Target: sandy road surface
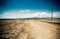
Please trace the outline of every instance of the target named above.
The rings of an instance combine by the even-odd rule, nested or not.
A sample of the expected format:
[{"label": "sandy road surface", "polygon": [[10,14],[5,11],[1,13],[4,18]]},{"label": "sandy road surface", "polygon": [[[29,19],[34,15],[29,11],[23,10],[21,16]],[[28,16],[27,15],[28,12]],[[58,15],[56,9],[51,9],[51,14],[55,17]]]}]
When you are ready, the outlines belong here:
[{"label": "sandy road surface", "polygon": [[[5,23],[3,22],[0,25],[3,23],[4,23],[4,25],[8,27],[8,29],[9,29],[9,26],[11,26],[13,28],[10,28],[10,30],[8,30],[9,31],[9,33],[7,32],[9,34],[4,37],[8,38],[7,36],[9,36],[9,39],[60,39],[60,26],[58,26],[53,24],[49,24],[50,23],[40,22],[35,20],[24,20],[24,21],[15,20],[15,21],[9,21],[9,22],[8,21],[5,21]],[[11,32],[15,34],[11,34]],[[7,31],[6,29],[4,32]],[[9,36],[11,34],[11,36]],[[2,25],[3,26],[3,25]],[[13,27],[12,26],[13,26]],[[1,30],[1,29],[0,29]],[[10,31],[11,30],[11,31]],[[13,31],[14,31],[14,32]]]},{"label": "sandy road surface", "polygon": [[[27,39],[28,38],[28,39],[60,39],[60,35],[59,34],[60,34],[60,27],[57,26],[55,25],[49,24],[50,23],[38,22],[39,21],[29,20],[29,21],[25,21],[27,24],[30,24],[28,26],[30,26],[30,27],[27,27],[31,29],[28,29],[26,28],[27,31],[30,32],[27,34],[28,36],[25,37]],[[30,33],[30,35],[29,34]],[[28,37],[29,36],[29,38]],[[31,27],[31,28],[30,28]],[[29,30],[30,30],[30,31]],[[19,36],[20,37],[20,36]],[[23,39],[23,38],[22,38]]]}]

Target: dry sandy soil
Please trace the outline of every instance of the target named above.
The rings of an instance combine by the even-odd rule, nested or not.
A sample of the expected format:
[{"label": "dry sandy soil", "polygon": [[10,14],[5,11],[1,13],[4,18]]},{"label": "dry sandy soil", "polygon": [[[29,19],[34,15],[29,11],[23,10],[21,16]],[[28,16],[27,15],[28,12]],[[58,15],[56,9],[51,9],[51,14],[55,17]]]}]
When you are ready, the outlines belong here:
[{"label": "dry sandy soil", "polygon": [[0,38],[3,39],[60,39],[60,25],[53,24],[46,22],[44,22],[36,20],[0,20]]}]

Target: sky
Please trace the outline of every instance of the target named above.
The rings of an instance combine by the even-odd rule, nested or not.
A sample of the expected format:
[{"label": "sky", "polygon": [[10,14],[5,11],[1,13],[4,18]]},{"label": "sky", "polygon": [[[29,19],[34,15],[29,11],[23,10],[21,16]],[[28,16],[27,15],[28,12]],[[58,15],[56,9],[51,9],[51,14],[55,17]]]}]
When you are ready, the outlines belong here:
[{"label": "sky", "polygon": [[[0,18],[17,18],[21,17],[19,18],[23,17],[21,18],[28,17],[37,17],[37,15],[41,13],[41,17],[40,15],[41,19],[43,16],[44,18],[46,14],[46,17],[50,17],[51,9],[53,7],[54,16],[52,17],[60,17],[59,15],[60,13],[60,1],[58,0],[0,0]],[[48,14],[48,15],[47,16],[47,14]],[[15,15],[16,15],[16,16],[15,17]]]}]

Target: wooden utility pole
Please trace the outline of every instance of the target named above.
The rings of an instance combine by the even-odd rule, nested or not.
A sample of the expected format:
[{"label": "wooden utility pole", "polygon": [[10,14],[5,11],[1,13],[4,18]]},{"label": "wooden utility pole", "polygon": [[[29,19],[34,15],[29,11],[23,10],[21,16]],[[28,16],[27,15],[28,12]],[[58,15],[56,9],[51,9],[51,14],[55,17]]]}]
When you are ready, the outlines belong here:
[{"label": "wooden utility pole", "polygon": [[51,22],[53,19],[53,4],[51,7]]},{"label": "wooden utility pole", "polygon": [[41,14],[38,14],[38,20],[40,15]]},{"label": "wooden utility pole", "polygon": [[42,18],[40,17],[41,11],[38,15],[38,19]]}]

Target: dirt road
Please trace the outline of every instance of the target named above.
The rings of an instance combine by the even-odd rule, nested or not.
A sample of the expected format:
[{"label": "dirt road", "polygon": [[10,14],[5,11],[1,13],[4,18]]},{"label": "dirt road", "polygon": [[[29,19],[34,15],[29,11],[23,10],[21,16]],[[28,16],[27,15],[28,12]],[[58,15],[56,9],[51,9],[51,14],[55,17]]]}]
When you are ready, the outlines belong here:
[{"label": "dirt road", "polygon": [[[12,28],[10,28],[10,30],[8,30],[9,31],[9,34],[4,37],[8,38],[7,36],[9,36],[9,39],[60,39],[60,26],[57,25],[51,24],[50,23],[40,22],[40,21],[36,21],[36,20],[24,20],[25,21],[15,20],[15,21],[5,21],[5,23],[4,22],[1,22],[1,24],[0,25],[2,25],[3,26],[2,23],[4,24],[4,26],[7,26],[8,27],[11,26]],[[11,36],[9,36],[10,34],[12,32]],[[7,30],[4,31],[4,32],[7,31]],[[12,30],[10,31],[10,30]],[[5,28],[6,29],[6,28]],[[9,29],[9,28],[8,28]],[[1,29],[0,29],[1,30]],[[14,31],[14,32],[13,32]],[[14,34],[13,33],[14,33]]]},{"label": "dirt road", "polygon": [[[52,24],[54,24],[44,23],[44,22],[34,21],[34,20],[25,21],[25,23],[30,25],[27,25],[27,27],[25,26],[26,27],[26,31],[29,32],[28,34],[25,34],[29,36],[26,36],[26,37],[24,35],[22,35],[22,38],[21,38],[21,36],[19,36],[20,39],[23,39],[25,37],[27,39],[28,38],[28,39],[60,39],[59,37],[60,37],[59,33],[60,34],[60,27],[57,26]],[[24,33],[23,33],[24,34]],[[23,36],[24,36],[24,37]]]}]

